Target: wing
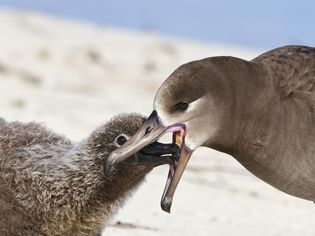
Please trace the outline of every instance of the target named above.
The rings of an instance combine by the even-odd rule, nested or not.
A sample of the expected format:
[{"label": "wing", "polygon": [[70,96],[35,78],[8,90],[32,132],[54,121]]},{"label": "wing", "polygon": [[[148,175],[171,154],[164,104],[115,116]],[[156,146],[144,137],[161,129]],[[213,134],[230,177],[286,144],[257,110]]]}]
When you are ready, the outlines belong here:
[{"label": "wing", "polygon": [[282,98],[288,97],[297,91],[302,92],[311,93],[315,95],[315,48],[311,47],[301,46],[286,46],[284,47],[280,47],[265,53],[252,60],[254,62],[258,63],[262,63],[270,70],[275,86],[279,93]]}]

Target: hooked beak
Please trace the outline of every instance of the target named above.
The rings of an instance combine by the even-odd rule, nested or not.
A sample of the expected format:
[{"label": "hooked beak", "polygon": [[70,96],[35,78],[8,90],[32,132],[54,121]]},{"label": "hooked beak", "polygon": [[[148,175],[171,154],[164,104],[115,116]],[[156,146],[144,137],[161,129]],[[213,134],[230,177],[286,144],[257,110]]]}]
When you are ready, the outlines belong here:
[{"label": "hooked beak", "polygon": [[188,148],[185,144],[186,128],[185,124],[174,124],[168,127],[164,126],[160,120],[156,111],[154,110],[140,128],[127,142],[117,149],[112,152],[109,156],[107,160],[104,165],[105,172],[109,173],[113,165],[125,160],[139,151],[146,146],[154,142],[162,135],[166,132],[173,132],[173,143],[175,143],[179,146],[180,150],[180,156],[178,160],[175,160],[175,163],[170,164],[169,172],[165,188],[162,196],[161,203],[161,208],[165,211],[169,213],[171,208],[174,193],[193,151]]},{"label": "hooked beak", "polygon": [[127,142],[117,149],[112,152],[109,156],[105,164],[105,171],[109,173],[113,165],[125,160],[139,151],[146,146],[155,141],[165,132],[167,128],[163,126],[159,119],[156,111],[154,110],[148,118],[143,124],[140,128]]}]

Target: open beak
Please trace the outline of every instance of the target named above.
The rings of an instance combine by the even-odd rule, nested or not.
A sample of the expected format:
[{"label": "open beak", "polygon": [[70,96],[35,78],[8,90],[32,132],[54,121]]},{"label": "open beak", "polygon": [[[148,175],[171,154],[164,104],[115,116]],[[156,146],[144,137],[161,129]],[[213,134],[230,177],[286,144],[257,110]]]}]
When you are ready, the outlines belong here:
[{"label": "open beak", "polygon": [[154,110],[148,118],[139,129],[127,142],[117,149],[112,152],[109,156],[104,166],[105,172],[109,173],[113,165],[125,160],[139,151],[146,146],[152,143],[157,140],[160,136],[167,132],[173,132],[173,143],[175,143],[179,146],[180,150],[180,158],[170,165],[169,173],[163,195],[162,194],[161,205],[162,209],[167,212],[170,212],[173,196],[181,177],[190,158],[193,151],[188,148],[185,144],[186,128],[185,124],[175,124],[167,127],[163,125],[158,116],[157,112]]},{"label": "open beak", "polygon": [[166,164],[171,165],[177,160],[180,154],[180,150],[179,146],[174,143],[166,144],[155,141],[142,149],[134,155],[133,163],[136,165],[141,165],[148,166],[153,168],[162,165]]}]

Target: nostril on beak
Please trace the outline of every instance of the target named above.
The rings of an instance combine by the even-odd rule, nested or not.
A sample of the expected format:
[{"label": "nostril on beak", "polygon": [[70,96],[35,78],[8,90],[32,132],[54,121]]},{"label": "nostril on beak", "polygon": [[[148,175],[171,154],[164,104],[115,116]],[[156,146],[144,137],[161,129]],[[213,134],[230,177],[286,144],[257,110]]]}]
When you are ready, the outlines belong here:
[{"label": "nostril on beak", "polygon": [[150,127],[147,127],[145,131],[145,135],[146,135],[151,132],[152,128],[153,127],[148,126]]}]

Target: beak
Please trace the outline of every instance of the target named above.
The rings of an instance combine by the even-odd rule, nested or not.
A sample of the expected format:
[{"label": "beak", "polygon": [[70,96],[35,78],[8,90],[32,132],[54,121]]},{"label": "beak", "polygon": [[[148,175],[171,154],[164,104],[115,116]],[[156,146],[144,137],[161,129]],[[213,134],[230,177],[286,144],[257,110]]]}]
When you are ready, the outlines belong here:
[{"label": "beak", "polygon": [[160,143],[156,141],[156,142],[153,143],[145,147],[135,154],[134,164],[139,165],[143,165],[148,166],[153,168],[162,165],[167,164],[171,165],[175,163],[176,160],[178,160],[180,154],[180,150],[179,146],[174,143],[168,144]]},{"label": "beak", "polygon": [[[160,120],[156,111],[154,110],[140,128],[127,142],[117,149],[112,152],[104,164],[104,169],[105,173],[109,174],[111,169],[113,165],[117,164],[125,160],[138,152],[142,149],[155,141],[162,135],[166,132],[173,132],[173,143],[175,143],[179,146],[180,150],[180,157],[175,160],[170,166],[167,182],[162,197],[161,202],[161,206],[163,210],[169,213],[171,208],[173,198],[175,191],[183,173],[188,162],[194,150],[190,150],[185,144],[186,128],[185,124],[174,124],[168,127],[164,126]],[[178,157],[178,152],[173,154]]]},{"label": "beak", "polygon": [[[165,211],[169,213],[172,205],[173,198],[175,191],[183,173],[190,158],[194,150],[190,150],[185,144],[185,133],[182,137],[181,150],[180,156],[178,162],[176,161],[175,160],[175,164],[171,164],[169,170],[169,172],[167,180],[163,194],[161,200],[161,208]],[[173,142],[177,143],[176,133],[174,133],[173,136]]]},{"label": "beak", "polygon": [[155,141],[166,131],[167,127],[163,126],[158,116],[156,111],[154,110],[148,118],[143,124],[137,132],[123,145],[117,149],[112,152],[105,163],[105,172],[109,173],[113,165],[123,161],[136,153],[146,146]]}]

